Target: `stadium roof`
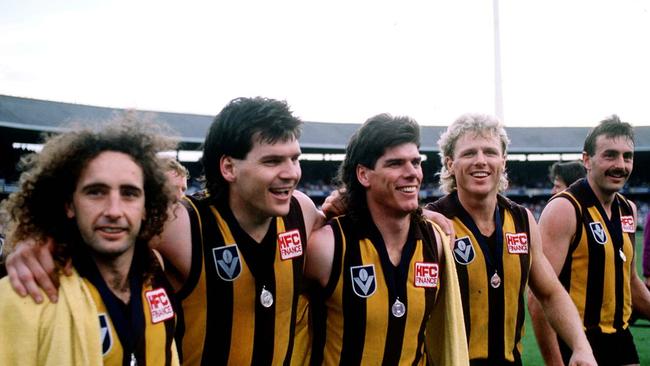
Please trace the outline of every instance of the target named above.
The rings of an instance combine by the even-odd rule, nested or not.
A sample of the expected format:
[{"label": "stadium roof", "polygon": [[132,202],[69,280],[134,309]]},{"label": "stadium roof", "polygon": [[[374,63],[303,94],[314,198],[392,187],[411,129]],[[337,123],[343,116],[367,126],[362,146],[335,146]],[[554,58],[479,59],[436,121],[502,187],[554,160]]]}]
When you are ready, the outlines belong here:
[{"label": "stadium roof", "polygon": [[[106,120],[124,111],[123,109],[110,108],[0,95],[0,133],[10,133],[20,142],[35,143],[40,141],[43,132],[62,132],[72,123],[91,123]],[[584,139],[589,129],[585,127],[556,127],[548,128],[508,127],[507,131],[512,142],[509,148],[509,153],[577,153],[581,151]],[[316,122],[306,122],[301,139],[301,147],[306,151],[326,150],[334,152],[342,151],[353,132],[358,128],[360,124],[347,124]],[[202,141],[214,116],[150,111],[137,111],[167,124],[179,134],[181,142],[186,146],[197,147]],[[446,127],[440,126],[422,126],[422,152],[438,152],[436,141]],[[650,151],[650,126],[636,126],[636,151]]]}]

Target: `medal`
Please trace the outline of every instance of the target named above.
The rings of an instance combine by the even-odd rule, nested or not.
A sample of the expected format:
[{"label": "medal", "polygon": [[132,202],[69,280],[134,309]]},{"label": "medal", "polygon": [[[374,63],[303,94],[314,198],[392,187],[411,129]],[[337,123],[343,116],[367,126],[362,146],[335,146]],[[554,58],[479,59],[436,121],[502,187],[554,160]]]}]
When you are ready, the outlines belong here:
[{"label": "medal", "polygon": [[406,310],[405,305],[397,298],[395,302],[393,304],[391,308],[392,313],[395,317],[400,318],[405,314]]},{"label": "medal", "polygon": [[626,255],[625,255],[623,250],[621,249],[623,248],[619,249],[619,255],[623,261],[624,262],[626,262]]},{"label": "medal", "polygon": [[272,293],[267,290],[266,290],[264,286],[263,288],[260,295],[260,303],[266,308],[267,308],[271,307],[274,301]]},{"label": "medal", "polygon": [[491,278],[490,281],[491,286],[496,289],[497,288],[499,287],[501,283],[501,279],[497,273],[496,270],[495,272]]}]

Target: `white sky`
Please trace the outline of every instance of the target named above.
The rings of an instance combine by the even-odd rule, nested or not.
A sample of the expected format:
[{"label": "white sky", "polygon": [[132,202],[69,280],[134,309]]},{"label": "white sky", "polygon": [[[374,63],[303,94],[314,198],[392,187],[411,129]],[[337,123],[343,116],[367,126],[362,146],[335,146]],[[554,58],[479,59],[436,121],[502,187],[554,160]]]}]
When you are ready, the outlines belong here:
[{"label": "white sky", "polygon": [[[0,94],[104,106],[214,115],[233,97],[259,95],[287,100],[297,115],[308,121],[331,122],[360,122],[380,112],[411,115],[422,124],[446,125],[465,112],[495,113],[494,94],[493,8],[490,0],[409,1],[303,0],[218,1],[110,0],[0,0]],[[499,0],[500,12],[504,119],[508,126],[590,126],[613,113],[636,125],[650,125],[650,0]]]}]

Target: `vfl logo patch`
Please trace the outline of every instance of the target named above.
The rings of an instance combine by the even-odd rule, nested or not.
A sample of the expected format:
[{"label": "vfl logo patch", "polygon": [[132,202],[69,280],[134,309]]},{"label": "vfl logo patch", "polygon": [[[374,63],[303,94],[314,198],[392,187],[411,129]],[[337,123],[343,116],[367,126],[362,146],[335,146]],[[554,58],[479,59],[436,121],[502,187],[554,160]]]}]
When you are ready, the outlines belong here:
[{"label": "vfl logo patch", "polygon": [[168,297],[164,288],[160,288],[144,292],[149,305],[152,323],[155,324],[174,317],[174,312],[170,301]]},{"label": "vfl logo patch", "polygon": [[241,273],[241,262],[237,246],[235,243],[224,247],[213,248],[213,254],[216,270],[220,278],[226,281],[234,281]]},{"label": "vfl logo patch", "polygon": [[111,333],[107,315],[103,313],[99,314],[100,331],[102,351],[102,355],[104,356],[111,350],[113,343],[112,335]]},{"label": "vfl logo patch", "polygon": [[418,287],[430,288],[434,288],[438,287],[438,283],[439,273],[438,263],[415,262],[415,286]]},{"label": "vfl logo patch", "polygon": [[290,231],[279,234],[277,239],[282,260],[292,259],[293,258],[302,256],[303,250],[300,234],[298,228]]},{"label": "vfl logo patch", "polygon": [[528,239],[526,233],[506,233],[506,240],[508,252],[512,254],[528,254]]},{"label": "vfl logo patch", "polygon": [[365,298],[369,297],[374,294],[376,290],[376,286],[374,265],[367,265],[363,266],[354,266],[350,268],[350,272],[352,281],[352,285],[354,293],[361,297]]},{"label": "vfl logo patch", "polygon": [[635,225],[633,216],[621,216],[621,221],[622,231],[626,233],[635,233],[636,231],[636,227]]},{"label": "vfl logo patch", "polygon": [[453,253],[455,259],[457,263],[464,265],[471,263],[475,257],[475,252],[473,246],[469,237],[465,236],[466,237],[456,239],[454,245]]},{"label": "vfl logo patch", "polygon": [[597,243],[604,245],[607,241],[607,235],[601,223],[599,222],[590,222],[589,225],[593,236]]}]

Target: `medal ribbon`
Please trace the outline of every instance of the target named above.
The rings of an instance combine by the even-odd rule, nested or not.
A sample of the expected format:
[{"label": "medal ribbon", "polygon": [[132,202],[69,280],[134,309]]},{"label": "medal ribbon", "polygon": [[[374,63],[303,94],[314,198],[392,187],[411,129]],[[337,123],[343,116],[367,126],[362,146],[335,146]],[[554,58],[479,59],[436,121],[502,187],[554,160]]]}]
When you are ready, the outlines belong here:
[{"label": "medal ribbon", "polygon": [[462,222],[466,224],[477,241],[483,253],[487,267],[488,280],[490,280],[494,273],[500,273],[503,278],[503,233],[502,222],[498,205],[496,205],[494,214],[495,230],[495,237],[496,247],[495,253],[497,257],[493,258],[492,253],[484,235],[481,233],[476,224],[469,214],[460,203],[457,194],[454,196],[459,212],[458,216],[461,218]]}]

